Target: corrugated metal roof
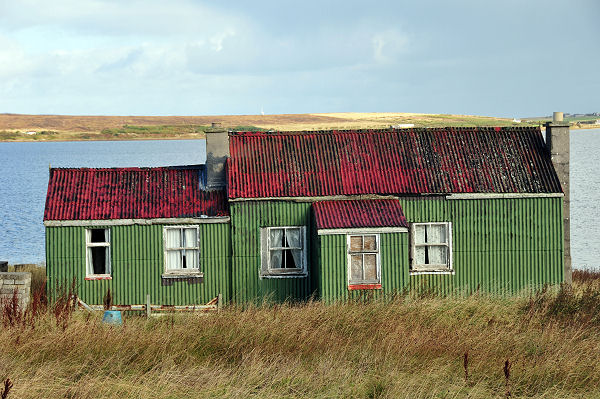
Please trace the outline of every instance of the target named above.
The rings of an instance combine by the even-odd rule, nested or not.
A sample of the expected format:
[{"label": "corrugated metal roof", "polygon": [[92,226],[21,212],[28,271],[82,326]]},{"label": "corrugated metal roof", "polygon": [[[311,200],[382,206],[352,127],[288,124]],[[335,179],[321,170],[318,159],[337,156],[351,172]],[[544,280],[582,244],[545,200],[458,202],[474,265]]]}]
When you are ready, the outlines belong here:
[{"label": "corrugated metal roof", "polygon": [[202,191],[206,180],[204,164],[196,166],[145,168],[110,168],[106,169],[86,168],[51,168],[45,209],[44,220],[91,220],[149,218],[169,218],[209,216],[228,216],[228,204],[225,191]]},{"label": "corrugated metal roof", "polygon": [[313,203],[313,207],[317,229],[353,228],[368,227],[408,227],[408,225],[399,200],[393,199],[373,199],[371,200],[352,200],[330,201],[321,201]]},{"label": "corrugated metal roof", "polygon": [[292,197],[311,197],[339,195],[380,194],[513,193],[561,193],[561,187],[544,144],[540,129],[531,127],[505,128],[444,128],[388,130],[275,133],[253,132],[235,133],[230,136],[229,198]]}]

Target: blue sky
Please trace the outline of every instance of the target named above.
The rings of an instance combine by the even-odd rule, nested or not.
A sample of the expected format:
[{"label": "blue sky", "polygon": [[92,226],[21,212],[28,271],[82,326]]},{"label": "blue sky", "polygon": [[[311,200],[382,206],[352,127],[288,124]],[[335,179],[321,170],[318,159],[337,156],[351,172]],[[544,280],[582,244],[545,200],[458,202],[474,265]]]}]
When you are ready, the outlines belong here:
[{"label": "blue sky", "polygon": [[56,0],[50,1],[0,0],[0,112],[45,114],[134,115],[200,115],[282,113],[353,112],[398,112],[451,113],[518,117],[547,115],[556,110],[567,112],[600,112],[600,0],[558,0],[354,1],[254,1]]}]

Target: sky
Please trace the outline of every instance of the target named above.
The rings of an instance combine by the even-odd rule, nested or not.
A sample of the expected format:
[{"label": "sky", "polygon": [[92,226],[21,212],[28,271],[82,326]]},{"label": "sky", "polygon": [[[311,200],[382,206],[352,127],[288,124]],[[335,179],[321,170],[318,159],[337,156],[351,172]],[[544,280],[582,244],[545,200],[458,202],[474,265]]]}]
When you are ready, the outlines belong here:
[{"label": "sky", "polygon": [[520,117],[550,115],[553,111],[576,112],[600,112],[600,0],[507,0],[401,1],[307,0],[301,1],[83,0],[0,0],[0,113],[92,115],[205,115],[351,112],[412,112]]}]

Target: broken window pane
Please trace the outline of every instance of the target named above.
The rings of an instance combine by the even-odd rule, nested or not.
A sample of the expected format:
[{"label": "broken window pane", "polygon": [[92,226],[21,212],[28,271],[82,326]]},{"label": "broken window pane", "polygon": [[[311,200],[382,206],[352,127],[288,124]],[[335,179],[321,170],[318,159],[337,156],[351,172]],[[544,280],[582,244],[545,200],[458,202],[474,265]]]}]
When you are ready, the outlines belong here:
[{"label": "broken window pane", "polygon": [[287,269],[292,269],[297,267],[296,264],[294,257],[292,253],[292,250],[285,250],[283,251],[284,259],[284,265],[283,267]]},{"label": "broken window pane", "polygon": [[90,242],[95,243],[99,243],[106,242],[105,235],[105,229],[91,229],[91,237]]},{"label": "broken window pane", "polygon": [[110,252],[109,248],[110,244],[109,233],[108,229],[97,228],[93,229],[86,229],[86,276],[101,275],[105,275],[110,274]]},{"label": "broken window pane", "polygon": [[93,270],[93,274],[107,274],[107,258],[106,254],[107,248],[102,246],[103,247],[93,247],[89,248],[92,266]]}]

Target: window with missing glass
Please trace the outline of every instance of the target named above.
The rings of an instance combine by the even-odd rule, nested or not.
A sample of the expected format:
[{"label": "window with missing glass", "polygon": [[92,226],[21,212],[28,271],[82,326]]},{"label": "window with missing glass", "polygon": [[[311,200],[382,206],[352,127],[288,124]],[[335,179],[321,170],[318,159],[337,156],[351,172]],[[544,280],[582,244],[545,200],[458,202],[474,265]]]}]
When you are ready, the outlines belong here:
[{"label": "window with missing glass", "polygon": [[261,229],[262,264],[261,275],[265,277],[290,276],[288,277],[301,276],[307,275],[306,244],[306,228],[303,226],[292,226],[288,227],[269,227]]},{"label": "window with missing glass", "polygon": [[198,226],[166,226],[163,231],[164,241],[165,263],[165,275],[200,274],[199,253],[199,230]]},{"label": "window with missing glass", "polygon": [[90,279],[97,278],[109,278],[111,274],[110,239],[110,229],[106,228],[91,228],[85,230],[86,238],[86,278]]},{"label": "window with missing glass", "polygon": [[411,239],[412,243],[411,248],[411,272],[417,273],[421,272],[440,273],[452,273],[452,244],[451,223],[447,222],[433,222],[431,223],[413,223],[411,226]]},{"label": "window with missing glass", "polygon": [[355,234],[347,236],[348,275],[348,282],[350,289],[354,286],[375,285],[380,285],[381,281],[380,258],[380,253],[379,234]]}]

